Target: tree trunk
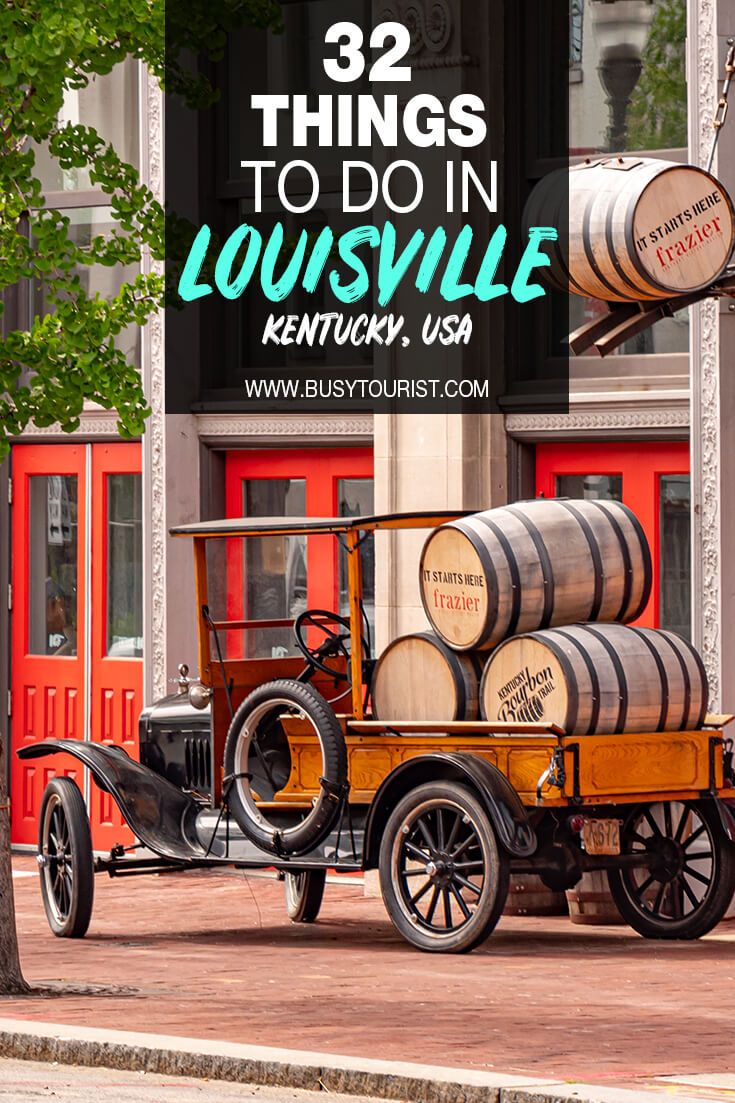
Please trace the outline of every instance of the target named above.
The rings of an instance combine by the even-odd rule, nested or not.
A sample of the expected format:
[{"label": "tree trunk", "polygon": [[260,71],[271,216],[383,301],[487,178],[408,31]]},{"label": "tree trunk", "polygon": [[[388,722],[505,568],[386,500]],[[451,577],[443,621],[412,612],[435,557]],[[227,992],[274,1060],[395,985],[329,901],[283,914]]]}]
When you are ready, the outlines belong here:
[{"label": "tree trunk", "polygon": [[0,736],[0,994],[15,994],[29,991],[29,987],[22,974],[19,957],[15,918],[10,845],[10,819],[5,780],[5,763],[2,738]]}]

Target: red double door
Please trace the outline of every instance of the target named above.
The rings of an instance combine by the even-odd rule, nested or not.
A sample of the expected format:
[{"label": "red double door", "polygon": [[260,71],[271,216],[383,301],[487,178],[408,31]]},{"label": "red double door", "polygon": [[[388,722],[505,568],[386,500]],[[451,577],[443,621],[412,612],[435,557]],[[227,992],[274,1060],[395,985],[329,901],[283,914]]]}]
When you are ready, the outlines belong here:
[{"label": "red double door", "polygon": [[[13,449],[11,704],[12,750],[45,739],[84,739],[121,746],[136,758],[138,750],[137,722],[142,703],[142,494],[139,444],[22,445]],[[78,761],[66,756],[20,761],[13,752],[11,774],[12,842],[35,845],[40,804],[45,785],[56,773],[73,777],[87,797],[95,849],[107,850],[115,843],[132,841],[112,798],[90,782]]]},{"label": "red double door", "polygon": [[669,628],[689,637],[691,610],[691,518],[689,445],[685,442],[653,442],[633,441],[626,443],[553,443],[536,445],[536,495],[620,500],[636,514],[648,538],[653,560],[653,582],[651,599],[638,622],[643,625]]}]

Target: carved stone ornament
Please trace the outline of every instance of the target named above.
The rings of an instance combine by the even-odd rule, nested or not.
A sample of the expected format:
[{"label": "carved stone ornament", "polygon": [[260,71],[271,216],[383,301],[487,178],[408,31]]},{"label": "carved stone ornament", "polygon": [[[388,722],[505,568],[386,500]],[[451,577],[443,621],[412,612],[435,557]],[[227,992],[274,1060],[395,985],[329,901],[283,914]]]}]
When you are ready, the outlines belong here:
[{"label": "carved stone ornament", "polygon": [[506,430],[510,436],[520,439],[541,439],[552,436],[563,436],[572,433],[595,433],[639,430],[647,435],[663,430],[688,430],[690,420],[688,404],[681,403],[669,408],[659,408],[651,406],[629,410],[611,409],[572,411],[568,414],[527,414],[515,413],[506,415]]},{"label": "carved stone ornament", "polygon": [[451,39],[453,28],[453,17],[451,7],[447,0],[409,0],[402,2],[395,0],[381,9],[379,22],[392,21],[403,23],[409,30],[411,37],[410,55],[415,57],[424,52],[439,54],[445,51]]},{"label": "carved stone ornament", "polygon": [[241,438],[277,443],[281,439],[301,438],[319,440],[360,441],[372,439],[373,420],[371,415],[336,416],[320,415],[280,415],[197,414],[196,418],[198,435],[205,440],[211,438],[230,438],[234,441]]},{"label": "carved stone ornament", "polygon": [[[165,390],[164,386],[165,354],[163,312],[152,317],[146,328],[144,346],[144,371],[147,396],[152,412],[146,426],[144,441],[149,498],[150,614],[151,619],[149,644],[152,696],[156,698],[164,695],[167,690],[166,677],[166,583],[165,560],[166,533],[165,408]],[[147,143],[147,183],[158,200],[163,203],[163,95],[156,81],[150,77],[145,81],[147,94],[144,102]],[[162,264],[145,259],[148,270],[162,271]]]}]

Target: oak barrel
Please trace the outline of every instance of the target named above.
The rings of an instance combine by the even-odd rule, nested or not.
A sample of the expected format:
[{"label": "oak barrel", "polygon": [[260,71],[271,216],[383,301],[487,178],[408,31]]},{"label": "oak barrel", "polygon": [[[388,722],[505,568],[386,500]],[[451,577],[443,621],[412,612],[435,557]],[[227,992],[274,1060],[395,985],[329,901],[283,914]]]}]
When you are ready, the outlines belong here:
[{"label": "oak barrel", "polygon": [[488,660],[481,683],[481,711],[488,720],[553,722],[572,735],[691,730],[702,727],[708,704],[707,676],[698,653],[685,639],[673,632],[613,624],[578,624],[532,633],[505,641]]},{"label": "oak barrel", "polygon": [[491,648],[510,635],[577,621],[629,621],[638,618],[649,600],[652,576],[650,550],[640,523],[627,507],[615,501],[538,499],[491,510],[451,522],[432,531],[423,548],[419,574],[422,603],[433,629],[449,646],[458,650]]},{"label": "oak barrel", "polygon": [[434,634],[428,632],[404,636],[393,641],[385,650],[376,664],[372,681],[373,716],[382,720],[434,720],[445,721],[477,719],[479,712],[479,682],[482,670],[481,663],[470,654],[455,652]]},{"label": "oak barrel", "polygon": [[706,288],[723,273],[735,245],[735,220],[732,201],[720,183],[710,174],[697,167],[653,158],[609,157],[548,175],[531,194],[525,215],[526,225],[555,225],[559,234],[558,244],[547,247],[552,266],[546,270],[550,282],[564,290],[606,301],[653,301]]},{"label": "oak barrel", "polygon": [[549,889],[537,874],[511,874],[507,899],[502,914],[517,916],[551,916],[566,915],[568,910],[565,892]]},{"label": "oak barrel", "polygon": [[607,874],[601,871],[591,871],[583,875],[577,885],[566,891],[566,899],[570,918],[573,924],[588,925],[625,925],[614,901],[608,885]]}]

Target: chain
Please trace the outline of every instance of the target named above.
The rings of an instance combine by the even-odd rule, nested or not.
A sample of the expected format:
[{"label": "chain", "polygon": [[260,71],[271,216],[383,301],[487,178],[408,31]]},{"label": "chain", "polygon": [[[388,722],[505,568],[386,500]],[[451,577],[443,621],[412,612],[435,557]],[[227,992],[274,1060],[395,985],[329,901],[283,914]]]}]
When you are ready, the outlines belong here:
[{"label": "chain", "polygon": [[729,105],[728,98],[733,75],[735,71],[735,43],[732,39],[728,39],[729,48],[726,59],[724,84],[712,124],[714,131],[713,139],[706,171],[711,172],[717,147],[720,132],[727,118]]}]

